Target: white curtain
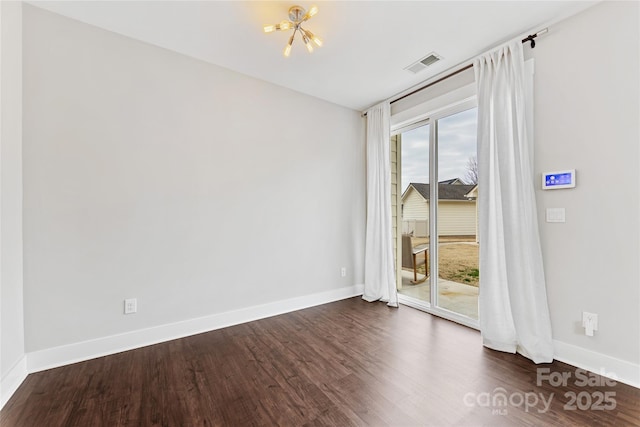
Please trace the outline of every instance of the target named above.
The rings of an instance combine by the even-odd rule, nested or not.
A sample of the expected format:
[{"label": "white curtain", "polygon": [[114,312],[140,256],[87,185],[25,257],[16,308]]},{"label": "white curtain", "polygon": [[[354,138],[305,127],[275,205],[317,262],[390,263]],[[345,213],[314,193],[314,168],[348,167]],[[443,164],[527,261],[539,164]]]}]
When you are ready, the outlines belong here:
[{"label": "white curtain", "polygon": [[544,363],[553,361],[553,343],[538,229],[534,185],[533,160],[533,143],[528,137],[526,117],[524,58],[522,43],[517,40],[475,59],[474,66],[478,95],[478,152],[480,236],[480,261],[481,283],[479,299],[480,325],[484,345],[495,350],[521,354],[537,363]]},{"label": "white curtain", "polygon": [[384,102],[373,107],[367,111],[367,139],[366,148],[367,170],[367,219],[366,224],[364,288],[363,299],[370,302],[380,300],[388,303],[386,305],[397,307],[397,293],[396,288],[393,255],[391,209],[390,133],[390,102]]}]

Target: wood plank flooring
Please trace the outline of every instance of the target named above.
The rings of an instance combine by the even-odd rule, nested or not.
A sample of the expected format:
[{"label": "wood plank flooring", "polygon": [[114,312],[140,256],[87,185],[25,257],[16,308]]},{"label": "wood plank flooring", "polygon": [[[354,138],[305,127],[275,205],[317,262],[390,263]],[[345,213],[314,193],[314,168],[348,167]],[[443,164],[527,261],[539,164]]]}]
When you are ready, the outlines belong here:
[{"label": "wood plank flooring", "polygon": [[[603,386],[582,386],[583,373],[564,363],[536,365],[522,357],[482,348],[479,332],[404,306],[396,309],[354,298],[29,375],[0,413],[0,426],[249,426],[253,425],[314,426],[414,426],[578,425],[601,426],[640,426],[640,390],[623,384]],[[548,376],[570,375],[565,386],[555,386],[547,379],[538,378],[537,368],[548,368]],[[600,377],[587,377],[596,382]]]}]

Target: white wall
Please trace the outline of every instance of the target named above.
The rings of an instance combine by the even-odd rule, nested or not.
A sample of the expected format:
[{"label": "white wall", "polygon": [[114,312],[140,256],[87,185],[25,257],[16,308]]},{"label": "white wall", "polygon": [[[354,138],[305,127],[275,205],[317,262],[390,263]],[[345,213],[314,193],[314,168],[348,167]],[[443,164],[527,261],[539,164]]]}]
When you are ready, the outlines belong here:
[{"label": "white wall", "polygon": [[[31,6],[24,6],[24,211],[26,348],[30,352],[350,286],[363,282],[364,198],[364,131],[359,113],[184,56],[64,18]],[[123,316],[123,298],[138,298],[138,314]],[[340,267],[347,267],[347,278],[340,278]]]},{"label": "white wall", "polygon": [[[551,27],[532,52],[535,62],[535,165],[538,179],[541,172],[573,168],[577,169],[577,188],[568,190],[542,191],[537,183],[537,193],[543,254],[554,337],[561,352],[576,347],[636,365],[636,380],[640,384],[637,367],[640,363],[640,257],[639,238],[640,230],[639,115],[640,38],[639,29],[639,4],[635,2],[604,2],[576,16]],[[594,337],[586,337],[580,324],[583,310],[599,314],[599,328]],[[566,223],[546,223],[544,212],[547,207],[566,207]]]},{"label": "white wall", "polygon": [[21,52],[22,34],[22,5],[18,2],[0,2],[0,181],[1,185],[0,194],[0,331],[0,408],[24,378],[26,371],[23,361],[25,352],[24,337],[23,296],[22,185],[22,161],[21,157],[22,135],[22,96],[21,92],[22,70]]}]

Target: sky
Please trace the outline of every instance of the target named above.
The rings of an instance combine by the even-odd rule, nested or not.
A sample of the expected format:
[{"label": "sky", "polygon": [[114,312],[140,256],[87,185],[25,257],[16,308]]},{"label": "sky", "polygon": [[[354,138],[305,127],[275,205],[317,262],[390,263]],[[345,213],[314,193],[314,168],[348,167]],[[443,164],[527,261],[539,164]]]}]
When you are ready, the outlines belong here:
[{"label": "sky", "polygon": [[[477,107],[444,118],[439,120],[439,159],[438,166],[439,172],[438,181],[459,178],[464,179],[467,172],[467,164],[470,157],[476,156]],[[403,192],[411,182],[418,183],[429,183],[429,138],[430,126],[427,125],[402,133],[402,174],[401,183]]]}]

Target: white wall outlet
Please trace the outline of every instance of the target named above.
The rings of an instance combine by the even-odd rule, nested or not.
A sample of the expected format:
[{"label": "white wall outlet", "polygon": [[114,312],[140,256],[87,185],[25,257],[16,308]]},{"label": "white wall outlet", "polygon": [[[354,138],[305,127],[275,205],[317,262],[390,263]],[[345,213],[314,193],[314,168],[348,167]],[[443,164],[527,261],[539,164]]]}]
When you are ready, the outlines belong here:
[{"label": "white wall outlet", "polygon": [[137,300],[136,298],[133,298],[129,299],[125,299],[124,302],[124,314],[132,314],[137,312]]},{"label": "white wall outlet", "polygon": [[346,277],[346,267],[342,267],[341,270],[341,277]]},{"label": "white wall outlet", "polygon": [[582,321],[582,325],[585,329],[585,334],[588,336],[594,336],[593,332],[598,330],[598,315],[594,313],[583,312]]}]

